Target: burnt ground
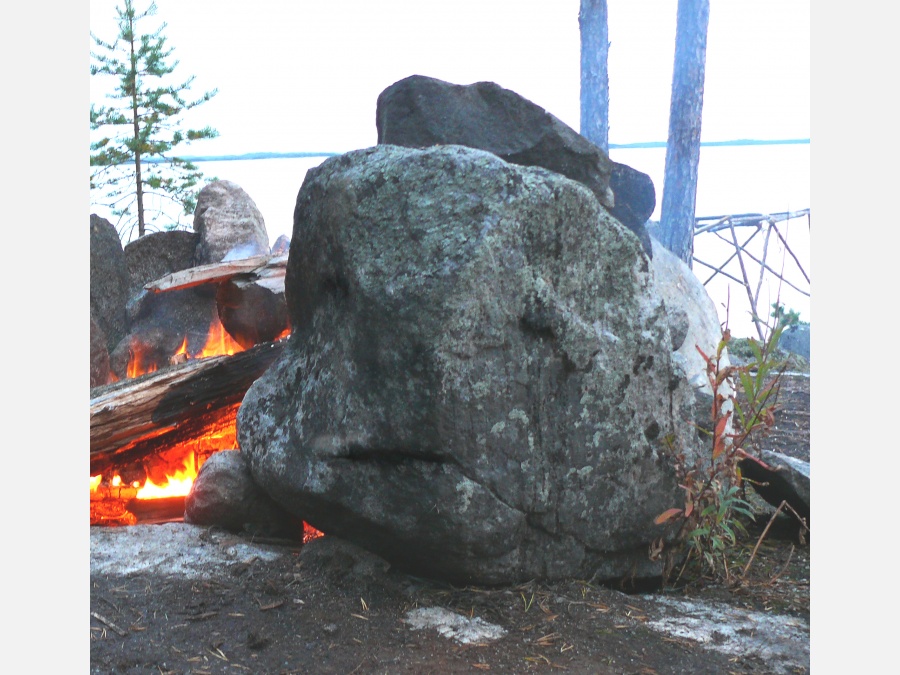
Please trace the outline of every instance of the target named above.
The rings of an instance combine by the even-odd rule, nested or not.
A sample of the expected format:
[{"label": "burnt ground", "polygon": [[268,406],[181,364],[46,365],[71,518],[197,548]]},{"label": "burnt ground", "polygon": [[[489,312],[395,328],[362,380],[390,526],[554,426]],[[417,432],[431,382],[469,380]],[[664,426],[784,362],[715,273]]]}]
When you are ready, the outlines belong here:
[{"label": "burnt ground", "polygon": [[[703,575],[690,566],[666,587],[603,586],[586,580],[527,584],[504,588],[457,588],[400,574],[351,549],[333,546],[282,541],[257,542],[259,552],[232,555],[234,563],[201,576],[150,569],[126,573],[95,569],[93,527],[90,602],[90,661],[92,673],[222,674],[355,673],[533,673],[548,672],[642,674],[806,673],[809,669],[810,570],[809,535],[802,541],[792,519],[779,515],[759,546],[745,576],[741,575],[774,509],[747,492],[758,518],[745,521],[748,532],[728,555],[730,582]],[[784,377],[775,427],[763,446],[809,461],[809,376]],[[469,645],[444,636],[433,628],[414,630],[403,620],[412,609],[439,607],[501,627],[505,633],[500,639],[477,638]],[[201,528],[198,542],[209,550],[234,552],[243,537]]]}]

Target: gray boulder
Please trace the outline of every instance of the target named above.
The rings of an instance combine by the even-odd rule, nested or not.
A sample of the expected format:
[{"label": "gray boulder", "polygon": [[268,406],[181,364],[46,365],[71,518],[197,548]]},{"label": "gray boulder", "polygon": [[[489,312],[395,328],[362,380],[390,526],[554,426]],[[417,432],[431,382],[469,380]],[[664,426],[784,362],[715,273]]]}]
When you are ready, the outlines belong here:
[{"label": "gray boulder", "polygon": [[90,310],[91,316],[105,336],[107,349],[112,351],[127,331],[126,305],[128,299],[128,278],[124,253],[121,242],[115,227],[107,220],[95,214],[90,215]]},{"label": "gray boulder", "polygon": [[269,240],[263,216],[250,196],[238,184],[225,180],[218,180],[208,184],[199,192],[194,215],[193,227],[199,238],[195,258],[195,265],[204,265],[229,260],[241,259],[270,253]]},{"label": "gray boulder", "polygon": [[652,276],[638,240],[605,211],[587,188],[552,171],[506,163],[493,154],[457,145],[419,150],[382,145],[332,158],[309,171],[298,196],[285,290],[293,333],[281,357],[249,390],[238,413],[238,439],[255,479],[279,504],[316,528],[370,550],[404,571],[460,583],[505,583],[535,578],[657,576],[663,562],[648,559],[648,544],[666,532],[653,518],[683,498],[663,440],[669,435],[693,462],[700,440],[692,423],[695,401],[685,375],[674,362],[666,305],[654,294]]},{"label": "gray boulder", "polygon": [[199,238],[196,233],[182,230],[173,230],[150,233],[131,242],[125,246],[124,251],[129,280],[128,294],[131,299],[148,283],[159,279],[169,274],[193,267],[193,261]]},{"label": "gray boulder", "polygon": [[650,177],[629,167],[611,162],[606,153],[547,111],[516,93],[491,82],[457,85],[433,78],[414,75],[393,84],[380,94],[377,101],[376,120],[378,143],[420,148],[443,144],[456,144],[488,151],[511,163],[528,166],[542,166],[586,185],[595,195],[602,205],[639,237],[647,254],[652,255],[649,239],[643,224],[655,209],[655,192]]}]

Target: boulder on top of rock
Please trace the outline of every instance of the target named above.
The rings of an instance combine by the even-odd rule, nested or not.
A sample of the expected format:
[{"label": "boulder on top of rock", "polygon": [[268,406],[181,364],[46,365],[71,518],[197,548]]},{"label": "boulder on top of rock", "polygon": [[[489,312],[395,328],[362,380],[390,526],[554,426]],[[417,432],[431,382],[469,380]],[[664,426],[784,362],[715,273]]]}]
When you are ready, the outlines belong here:
[{"label": "boulder on top of rock", "polygon": [[615,198],[615,204],[608,209],[612,215],[638,236],[651,259],[653,255],[653,248],[650,242],[650,236],[645,225],[656,207],[656,197],[655,188],[649,175],[620,163],[612,162],[612,169],[610,179],[610,186]]},{"label": "boulder on top of rock", "polygon": [[269,240],[263,216],[250,196],[236,183],[226,180],[218,180],[207,184],[198,195],[194,216],[193,227],[199,236],[194,265],[203,265],[229,260],[236,260],[270,253]]},{"label": "boulder on top of rock", "polygon": [[163,293],[138,293],[129,306],[129,331],[110,353],[110,369],[120,378],[128,377],[129,363],[137,373],[143,373],[148,365],[151,370],[170,364],[170,360],[183,346],[192,357],[201,352],[209,340],[210,329],[220,324],[216,303],[216,287],[209,284],[195,287],[170,291]]},{"label": "boulder on top of rock", "polygon": [[670,439],[694,462],[701,440],[690,421],[696,417],[692,388],[672,357],[672,339],[664,303],[653,293],[652,273],[638,240],[604,210],[585,186],[546,169],[510,164],[489,153],[456,145],[417,149],[382,145],[329,159],[308,173],[298,196],[285,289],[293,332],[279,360],[250,388],[238,413],[238,439],[255,479],[280,505],[318,529],[364,547],[406,572],[463,583],[507,583],[535,578],[657,576],[663,563],[649,559],[647,545],[668,531],[653,519],[683,498],[666,449]]},{"label": "boulder on top of rock", "polygon": [[[385,89],[377,98],[376,121],[378,143],[422,148],[442,144],[456,144],[488,151],[509,162],[527,166],[542,166],[586,185],[606,208],[639,237],[648,256],[653,254],[643,224],[655,208],[655,194],[650,177],[620,164],[617,170],[605,152],[544,109],[516,93],[491,82],[458,85],[421,75],[413,75],[397,82]],[[611,173],[621,193],[611,186]]]},{"label": "boulder on top of rock", "polygon": [[287,255],[290,247],[290,239],[287,235],[281,234],[276,240],[272,246],[271,252],[273,256]]}]

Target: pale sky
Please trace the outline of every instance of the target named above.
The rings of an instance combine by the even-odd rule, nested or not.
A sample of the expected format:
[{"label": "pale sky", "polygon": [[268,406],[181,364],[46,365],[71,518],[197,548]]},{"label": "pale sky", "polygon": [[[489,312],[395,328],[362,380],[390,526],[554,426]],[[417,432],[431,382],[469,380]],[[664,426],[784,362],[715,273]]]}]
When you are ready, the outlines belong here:
[{"label": "pale sky", "polygon": [[[205,0],[157,0],[158,13],[146,26],[166,21],[165,35],[180,64],[174,75],[184,78],[195,74],[194,93],[218,87],[219,95],[192,112],[191,124],[214,126],[221,137],[193,144],[188,154],[212,155],[254,152],[346,151],[376,144],[375,107],[378,94],[390,84],[415,73],[463,84],[489,79],[524,96],[579,130],[579,0],[457,0],[452,3],[425,3],[408,0],[353,0],[322,2],[295,0],[258,0],[254,3]],[[710,12],[702,140],[809,138],[810,0],[713,0]],[[609,0],[610,142],[666,141],[674,46],[676,0]],[[90,0],[90,30],[106,41],[115,37],[115,7],[122,0]],[[92,102],[101,100],[92,88]]]},{"label": "pale sky", "polygon": [[[157,0],[157,14],[139,25],[140,32],[149,33],[165,21],[164,34],[179,64],[172,78],[180,81],[194,75],[193,97],[216,87],[220,93],[185,116],[185,123],[199,128],[208,124],[219,131],[219,138],[178,146],[181,154],[213,156],[265,152],[344,152],[377,144],[375,113],[378,94],[393,83],[415,73],[462,84],[491,80],[533,101],[578,131],[580,124],[580,67],[579,0],[458,0],[453,3],[425,3],[408,0],[349,0],[328,2],[260,0],[254,3],[204,0]],[[710,11],[701,138],[705,141],[798,139],[810,137],[810,0],[713,0]],[[677,0],[609,0],[610,142],[616,144],[667,140]],[[781,145],[768,149],[703,155],[698,183],[698,216],[755,211],[775,212],[809,207],[809,156]],[[199,166],[206,174],[235,181],[249,193],[263,213],[271,239],[290,231],[294,199],[305,169],[261,162],[242,167],[232,163]],[[657,220],[662,199],[664,151],[610,151],[614,158],[650,175],[657,188]],[[108,42],[116,38],[115,8],[123,0],[90,0],[91,32]],[[103,102],[101,86],[113,78],[91,77],[91,102]],[[809,302],[799,296],[785,301],[809,320]],[[728,288],[707,288],[721,306]],[[736,307],[731,325],[750,312]],[[697,241],[697,259],[709,259]],[[148,5],[144,0],[136,0],[139,11]]]}]

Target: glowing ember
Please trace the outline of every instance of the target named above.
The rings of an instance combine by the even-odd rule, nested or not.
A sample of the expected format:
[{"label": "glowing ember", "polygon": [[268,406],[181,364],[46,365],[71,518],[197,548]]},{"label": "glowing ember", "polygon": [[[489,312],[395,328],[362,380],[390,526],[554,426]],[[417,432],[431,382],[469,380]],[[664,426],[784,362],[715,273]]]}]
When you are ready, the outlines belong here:
[{"label": "glowing ember", "polygon": [[168,476],[163,485],[156,485],[149,477],[144,486],[137,491],[136,499],[151,499],[180,496],[187,496],[197,475],[196,465],[193,454],[189,453],[185,460],[183,468],[176,471],[173,476]]},{"label": "glowing ember", "polygon": [[98,475],[90,477],[90,493],[96,493],[100,484],[102,480],[102,475],[98,473]]}]

